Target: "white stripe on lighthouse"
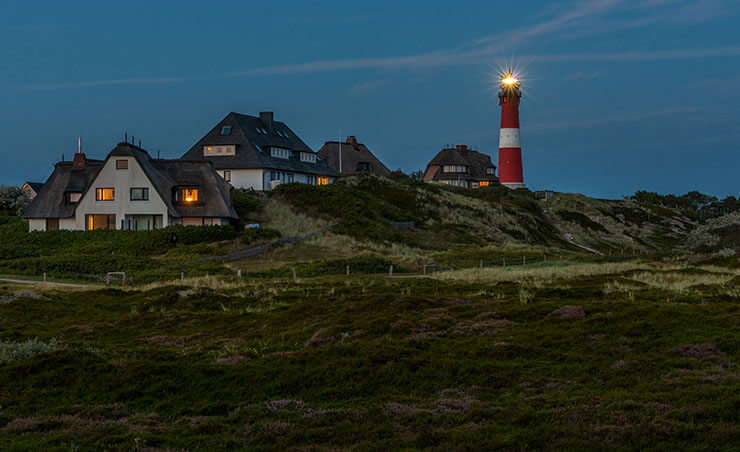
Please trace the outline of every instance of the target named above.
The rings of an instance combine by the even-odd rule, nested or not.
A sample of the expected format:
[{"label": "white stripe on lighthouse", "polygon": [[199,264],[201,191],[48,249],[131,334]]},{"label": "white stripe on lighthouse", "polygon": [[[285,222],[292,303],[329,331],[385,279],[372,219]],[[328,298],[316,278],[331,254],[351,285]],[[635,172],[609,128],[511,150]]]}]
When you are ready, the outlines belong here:
[{"label": "white stripe on lighthouse", "polygon": [[500,144],[499,148],[521,148],[520,136],[520,132],[519,128],[500,128]]}]

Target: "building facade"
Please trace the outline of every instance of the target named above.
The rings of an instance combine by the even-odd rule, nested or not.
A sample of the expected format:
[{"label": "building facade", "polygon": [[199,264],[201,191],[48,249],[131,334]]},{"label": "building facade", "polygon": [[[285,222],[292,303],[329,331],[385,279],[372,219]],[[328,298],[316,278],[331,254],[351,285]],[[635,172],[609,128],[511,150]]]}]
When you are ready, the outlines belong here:
[{"label": "building facade", "polygon": [[422,180],[429,183],[437,183],[468,188],[477,188],[491,185],[499,182],[496,172],[496,167],[491,161],[490,156],[471,149],[464,145],[444,148],[429,162],[423,175]]},{"label": "building facade", "polygon": [[296,182],[317,185],[324,185],[332,182],[339,175],[284,123],[274,120],[273,112],[261,112],[258,117],[231,112],[180,158],[185,161],[209,161],[220,175],[234,187],[246,189],[251,188],[259,192],[268,191],[282,183]]},{"label": "building facade", "polygon": [[54,171],[23,215],[29,222],[29,231],[63,229],[72,230],[117,229],[137,230],[156,229],[171,225],[223,225],[238,217],[232,207],[232,187],[206,162],[186,162],[178,160],[152,159],[145,150],[128,143],[119,143],[104,160],[88,160],[83,152],[75,154],[73,161],[56,163]]}]

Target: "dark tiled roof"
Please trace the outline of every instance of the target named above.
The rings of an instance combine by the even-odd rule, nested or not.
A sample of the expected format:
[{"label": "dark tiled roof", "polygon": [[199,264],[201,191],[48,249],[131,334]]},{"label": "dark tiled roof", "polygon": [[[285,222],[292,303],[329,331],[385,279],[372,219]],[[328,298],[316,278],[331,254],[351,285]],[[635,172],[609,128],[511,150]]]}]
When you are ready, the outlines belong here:
[{"label": "dark tiled roof", "polygon": [[76,204],[68,202],[68,198],[65,194],[71,192],[85,192],[99,172],[103,165],[102,161],[88,159],[85,167],[73,167],[73,162],[58,162],[52,174],[44,184],[22,216],[27,219],[36,218],[69,218],[74,216]]},{"label": "dark tiled roof", "polygon": [[[338,175],[322,160],[317,159],[317,163],[301,162],[299,152],[295,152],[289,159],[272,157],[270,147],[277,147],[294,151],[314,152],[285,123],[272,120],[271,125],[265,123],[258,117],[245,115],[231,112],[182,156],[180,160],[192,160],[209,161],[218,169],[249,169],[256,168],[271,169],[321,175],[334,176]],[[209,145],[235,145],[235,156],[203,156],[203,147]],[[222,135],[221,131],[224,126],[232,127],[229,135]]]},{"label": "dark tiled roof", "polygon": [[[342,173],[352,173],[357,172],[359,162],[365,162],[369,164],[369,171],[379,175],[386,176],[390,175],[390,171],[363,143],[357,143],[356,140],[349,139],[341,143],[342,159]],[[334,171],[339,172],[339,155],[340,143],[337,141],[327,141],[317,153]]]},{"label": "dark tiled roof", "polygon": [[[497,176],[486,173],[487,168],[493,167],[495,172],[496,167],[491,161],[490,156],[461,146],[456,148],[447,148],[442,150],[431,160],[427,166],[427,172],[430,167],[437,166],[439,167],[433,176],[433,180],[461,180],[484,181],[499,181]],[[441,167],[446,165],[461,165],[469,167],[469,173],[443,173]]]}]

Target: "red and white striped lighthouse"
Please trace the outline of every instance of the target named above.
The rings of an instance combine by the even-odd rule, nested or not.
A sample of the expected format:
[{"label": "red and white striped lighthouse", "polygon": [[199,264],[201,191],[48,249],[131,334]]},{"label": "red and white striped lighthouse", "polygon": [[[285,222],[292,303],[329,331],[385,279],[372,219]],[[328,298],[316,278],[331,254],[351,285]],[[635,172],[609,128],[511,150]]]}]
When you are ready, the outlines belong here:
[{"label": "red and white striped lighthouse", "polygon": [[509,72],[501,78],[499,97],[501,108],[501,122],[499,156],[499,178],[502,185],[512,189],[525,188],[523,176],[519,118],[519,105],[521,96],[519,80],[517,74]]}]

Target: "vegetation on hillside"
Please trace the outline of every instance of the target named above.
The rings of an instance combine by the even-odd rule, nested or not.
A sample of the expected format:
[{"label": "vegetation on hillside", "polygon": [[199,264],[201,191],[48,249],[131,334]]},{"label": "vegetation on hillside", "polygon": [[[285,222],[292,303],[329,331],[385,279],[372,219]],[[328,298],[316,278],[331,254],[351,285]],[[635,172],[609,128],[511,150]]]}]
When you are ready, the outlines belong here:
[{"label": "vegetation on hillside", "polygon": [[83,449],[150,450],[310,449],[505,450],[581,449],[596,450],[653,449],[733,450],[738,442],[736,390],[740,384],[737,309],[740,274],[735,266],[718,266],[714,261],[635,260],[618,263],[553,262],[529,267],[467,269],[437,273],[433,278],[401,279],[365,275],[304,277],[293,283],[285,280],[201,278],[133,290],[54,291],[43,287],[0,286],[0,450]]}]

